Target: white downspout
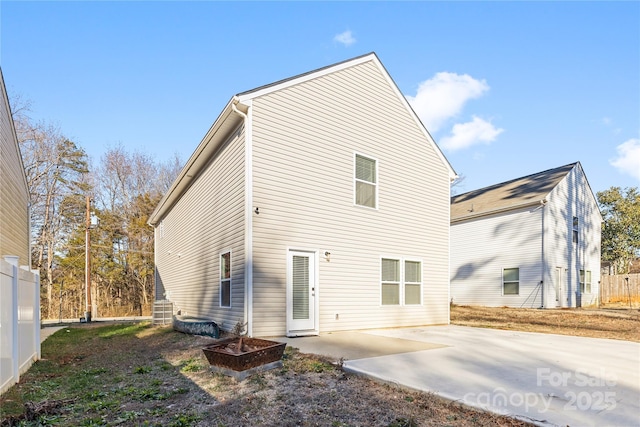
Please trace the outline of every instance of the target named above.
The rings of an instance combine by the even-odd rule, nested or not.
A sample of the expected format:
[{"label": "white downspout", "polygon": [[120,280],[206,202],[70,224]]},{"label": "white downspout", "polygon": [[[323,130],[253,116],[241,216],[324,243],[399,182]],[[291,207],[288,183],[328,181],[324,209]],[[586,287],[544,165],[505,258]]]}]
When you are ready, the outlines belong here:
[{"label": "white downspout", "polygon": [[[545,223],[544,219],[545,215],[545,207],[547,202],[547,198],[540,200],[541,206],[541,224],[542,228],[541,233],[541,279],[540,283],[541,291],[541,308],[547,308],[547,284],[545,284],[545,273],[547,269],[545,254],[545,247],[544,243],[545,231]],[[551,277],[551,271],[549,271],[550,275]]]},{"label": "white downspout", "polygon": [[239,101],[238,97],[234,97],[231,104],[232,111],[242,117],[244,121],[245,137],[245,211],[244,247],[245,251],[244,268],[245,285],[244,294],[244,322],[246,325],[246,332],[247,336],[253,336],[253,201],[252,178],[252,138],[251,107],[249,103],[247,114],[236,108]]}]

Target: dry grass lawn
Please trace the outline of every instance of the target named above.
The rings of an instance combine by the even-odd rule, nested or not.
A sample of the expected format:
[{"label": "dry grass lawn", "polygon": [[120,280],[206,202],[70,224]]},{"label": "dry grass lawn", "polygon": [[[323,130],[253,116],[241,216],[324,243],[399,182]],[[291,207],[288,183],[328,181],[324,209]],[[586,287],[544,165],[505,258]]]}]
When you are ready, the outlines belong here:
[{"label": "dry grass lawn", "polygon": [[551,310],[498,307],[452,306],[451,313],[451,323],[459,325],[525,331],[598,338],[614,339],[640,342],[640,309],[630,309],[619,305],[603,308],[559,309]]},{"label": "dry grass lawn", "polygon": [[[382,385],[359,376],[349,375],[326,360],[287,347],[282,368],[257,374],[241,382],[210,371],[202,350],[212,339],[178,333],[167,327],[153,327],[146,323],[106,324],[94,323],[66,328],[48,338],[42,348],[43,358],[21,377],[21,382],[0,397],[0,426],[161,426],[176,427],[199,426],[328,426],[333,427],[356,426],[529,426],[526,422],[472,409],[428,394]],[[451,316],[453,324],[592,337],[640,341],[640,311],[624,309],[541,310],[453,306]]]},{"label": "dry grass lawn", "polygon": [[21,378],[21,382],[0,397],[0,426],[159,426],[176,427],[199,426],[205,427],[286,426],[379,426],[398,427],[421,426],[530,426],[525,422],[469,408],[453,402],[443,400],[432,394],[404,390],[345,373],[338,367],[318,357],[301,353],[287,346],[282,368],[254,375],[241,382],[210,371],[201,349],[211,343],[213,339],[183,334],[166,327],[152,327],[147,324],[105,325],[89,324],[61,330],[47,339],[43,346],[43,357]]}]

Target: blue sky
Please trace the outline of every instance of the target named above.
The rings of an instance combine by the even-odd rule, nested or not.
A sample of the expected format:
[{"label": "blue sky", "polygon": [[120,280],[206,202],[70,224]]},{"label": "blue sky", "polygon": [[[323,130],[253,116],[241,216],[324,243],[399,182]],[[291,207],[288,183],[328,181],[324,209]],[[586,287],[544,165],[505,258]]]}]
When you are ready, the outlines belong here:
[{"label": "blue sky", "polygon": [[374,50],[459,174],[466,177],[456,190],[457,194],[580,160],[594,192],[614,187],[640,187],[640,2],[143,2],[20,2],[0,1],[0,62],[9,93],[32,100],[32,117],[59,125],[64,134],[85,149],[95,163],[108,148],[122,145],[131,151],[149,152],[160,162],[178,153],[185,162],[229,99],[236,93],[370,52]]}]

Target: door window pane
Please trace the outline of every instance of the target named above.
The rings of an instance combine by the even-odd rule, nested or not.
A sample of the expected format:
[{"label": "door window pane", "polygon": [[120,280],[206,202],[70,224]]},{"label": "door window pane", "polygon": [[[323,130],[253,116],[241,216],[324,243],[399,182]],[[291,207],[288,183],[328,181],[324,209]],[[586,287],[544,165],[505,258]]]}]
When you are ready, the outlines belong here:
[{"label": "door window pane", "polygon": [[309,286],[310,282],[309,271],[309,258],[305,256],[293,256],[292,290],[293,292],[293,320],[304,319],[309,319]]}]

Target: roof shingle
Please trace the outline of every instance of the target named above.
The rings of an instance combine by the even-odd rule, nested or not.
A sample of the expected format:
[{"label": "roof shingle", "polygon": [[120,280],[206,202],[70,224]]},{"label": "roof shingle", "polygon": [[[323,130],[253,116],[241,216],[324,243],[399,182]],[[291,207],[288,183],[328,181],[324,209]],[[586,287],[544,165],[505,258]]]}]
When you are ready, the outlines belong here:
[{"label": "roof shingle", "polygon": [[452,222],[463,220],[492,213],[514,209],[542,202],[545,198],[558,184],[579,162],[576,162],[498,184],[451,197],[451,212],[450,217]]}]

